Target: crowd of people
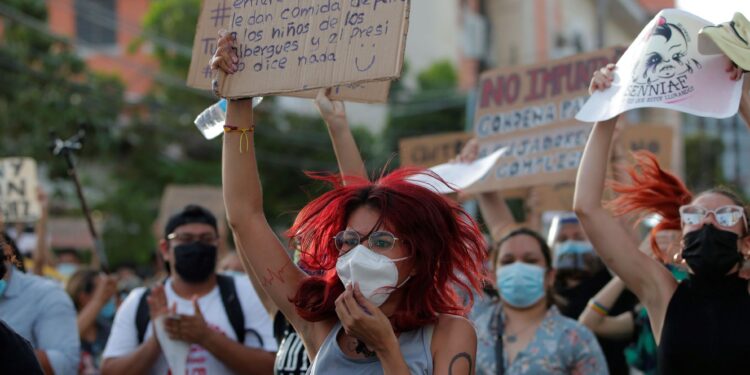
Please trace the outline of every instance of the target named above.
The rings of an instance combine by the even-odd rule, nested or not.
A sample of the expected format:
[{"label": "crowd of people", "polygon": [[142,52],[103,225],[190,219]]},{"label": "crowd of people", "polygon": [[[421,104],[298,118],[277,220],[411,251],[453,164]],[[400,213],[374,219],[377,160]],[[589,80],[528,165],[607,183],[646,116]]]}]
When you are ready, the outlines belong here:
[{"label": "crowd of people", "polygon": [[[617,196],[607,204],[602,203],[617,118],[595,123],[582,159],[576,183],[573,212],[557,214],[544,237],[537,219],[518,224],[500,191],[476,195],[484,225],[480,225],[456,200],[408,180],[415,174],[427,174],[440,185],[442,178],[424,170],[402,167],[371,181],[350,131],[343,103],[331,100],[323,89],[314,100],[329,132],[341,173],[311,175],[330,184],[332,188],[303,207],[281,241],[264,217],[262,189],[254,144],[256,130],[250,98],[228,102],[222,161],[224,199],[235,250],[219,260],[220,231],[214,214],[197,204],[188,205],[169,218],[157,245],[163,277],[137,276],[128,266],[110,276],[100,272],[96,262],[87,266],[77,252],[65,251],[53,256],[46,247],[46,212],[36,225],[33,246],[23,246],[25,228],[4,224],[0,270],[0,340],[4,374],[168,374],[184,367],[186,374],[614,374],[684,374],[733,373],[744,368],[750,337],[750,244],[747,204],[737,194],[720,187],[693,195],[676,176],[662,169],[652,155],[640,152],[628,173],[616,173],[611,186]],[[225,74],[235,73],[238,59],[232,34],[222,35],[211,65]],[[613,82],[616,66],[610,64],[594,73],[589,91],[606,90]],[[750,58],[729,64],[726,79],[738,80],[750,66]],[[454,162],[465,163],[477,159],[477,141],[469,141]],[[740,111],[744,115],[750,108],[746,83]],[[652,218],[648,225],[633,225],[644,216]]]}]

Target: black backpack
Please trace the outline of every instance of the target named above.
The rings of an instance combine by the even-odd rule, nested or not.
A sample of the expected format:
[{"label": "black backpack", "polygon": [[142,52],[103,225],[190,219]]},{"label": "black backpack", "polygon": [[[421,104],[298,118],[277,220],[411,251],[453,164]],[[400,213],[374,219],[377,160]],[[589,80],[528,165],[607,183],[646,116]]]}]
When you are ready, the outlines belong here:
[{"label": "black backpack", "polygon": [[[244,316],[240,302],[237,296],[236,289],[233,277],[217,274],[217,282],[222,302],[225,308],[230,323],[237,337],[238,343],[244,343],[246,330],[245,327]],[[150,295],[151,289],[146,289],[139,302],[135,319],[137,330],[139,344],[143,342],[145,334],[150,318],[149,307],[146,298]],[[256,335],[260,340],[260,335],[256,333]],[[261,338],[261,345],[263,344]]]}]

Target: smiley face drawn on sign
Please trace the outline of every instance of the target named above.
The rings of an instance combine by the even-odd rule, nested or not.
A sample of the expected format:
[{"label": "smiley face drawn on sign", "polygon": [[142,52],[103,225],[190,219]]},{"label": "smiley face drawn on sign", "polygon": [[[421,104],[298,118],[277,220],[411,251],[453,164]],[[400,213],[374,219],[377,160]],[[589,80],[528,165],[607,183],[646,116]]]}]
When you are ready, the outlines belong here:
[{"label": "smiley face drawn on sign", "polygon": [[[360,59],[357,55],[354,60],[356,69],[360,72],[365,72],[372,68],[376,60],[376,56],[374,50],[375,46],[375,42],[371,44],[372,48],[372,55],[369,61],[369,64],[363,67],[360,63]],[[360,44],[361,48],[364,49],[364,44]],[[367,59],[362,59],[363,63],[367,61]]]}]

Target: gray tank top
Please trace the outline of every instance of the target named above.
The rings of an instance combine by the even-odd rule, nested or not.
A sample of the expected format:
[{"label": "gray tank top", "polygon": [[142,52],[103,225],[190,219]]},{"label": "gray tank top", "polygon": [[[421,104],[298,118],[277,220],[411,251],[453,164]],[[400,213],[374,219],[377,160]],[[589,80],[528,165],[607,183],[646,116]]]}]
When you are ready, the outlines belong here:
[{"label": "gray tank top", "polygon": [[[383,369],[377,357],[362,359],[355,359],[347,357],[340,348],[337,341],[338,334],[342,327],[339,321],[333,328],[323,343],[316,357],[306,375],[350,375],[354,374],[371,375],[383,375]],[[431,342],[434,328],[433,324],[415,330],[401,333],[398,338],[400,349],[411,374],[428,375],[433,374],[433,365],[431,349]]]}]

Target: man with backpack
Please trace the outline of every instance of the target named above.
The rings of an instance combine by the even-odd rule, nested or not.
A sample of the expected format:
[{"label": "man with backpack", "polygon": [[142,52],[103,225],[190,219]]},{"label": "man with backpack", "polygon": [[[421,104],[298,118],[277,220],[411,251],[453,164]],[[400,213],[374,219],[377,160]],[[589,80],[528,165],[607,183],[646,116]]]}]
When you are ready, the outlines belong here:
[{"label": "man with backpack", "polygon": [[276,345],[273,335],[272,322],[262,305],[248,278],[220,275],[215,272],[219,237],[215,216],[201,206],[189,205],[168,220],[165,230],[165,236],[160,242],[160,249],[171,275],[164,282],[150,289],[138,288],[132,291],[119,308],[103,355],[102,374],[143,374],[167,375],[171,373],[158,339],[154,334],[154,322],[163,318],[166,332],[171,339],[187,342],[190,346],[186,367],[186,374],[272,374]]}]

